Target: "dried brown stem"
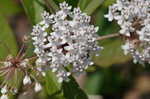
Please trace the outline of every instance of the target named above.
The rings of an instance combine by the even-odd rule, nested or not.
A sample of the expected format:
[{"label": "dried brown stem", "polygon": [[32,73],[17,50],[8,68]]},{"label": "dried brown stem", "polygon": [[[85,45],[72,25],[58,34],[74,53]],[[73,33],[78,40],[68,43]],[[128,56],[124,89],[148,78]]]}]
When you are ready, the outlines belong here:
[{"label": "dried brown stem", "polygon": [[111,34],[103,36],[97,38],[97,40],[102,40],[115,37],[119,37],[121,35],[118,33],[113,33],[115,34]]}]

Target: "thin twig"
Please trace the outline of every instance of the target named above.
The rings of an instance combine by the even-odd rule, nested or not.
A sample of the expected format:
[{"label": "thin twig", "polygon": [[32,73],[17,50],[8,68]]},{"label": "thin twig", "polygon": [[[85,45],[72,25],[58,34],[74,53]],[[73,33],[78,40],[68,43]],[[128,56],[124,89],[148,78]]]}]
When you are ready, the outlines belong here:
[{"label": "thin twig", "polygon": [[20,51],[19,52],[16,57],[17,58],[19,58],[23,52],[25,47],[25,45],[24,43],[21,47]]},{"label": "thin twig", "polygon": [[97,40],[102,40],[110,38],[117,37],[121,35],[118,33],[113,33],[115,34],[111,34],[103,36],[97,38]]},{"label": "thin twig", "polygon": [[33,57],[28,58],[28,60],[32,60],[38,58],[37,56],[33,56]]}]

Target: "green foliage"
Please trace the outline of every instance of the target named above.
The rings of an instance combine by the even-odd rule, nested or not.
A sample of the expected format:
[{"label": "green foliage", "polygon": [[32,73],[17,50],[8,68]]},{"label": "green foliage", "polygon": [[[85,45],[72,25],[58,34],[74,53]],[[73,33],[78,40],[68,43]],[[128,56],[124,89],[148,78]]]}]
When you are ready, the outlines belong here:
[{"label": "green foliage", "polygon": [[65,0],[66,2],[74,7],[77,7],[77,5],[80,0]]},{"label": "green foliage", "polygon": [[123,53],[123,49],[122,51],[121,46],[123,44],[121,40],[119,39],[115,39],[113,40],[109,40],[101,41],[101,44],[100,45],[104,47],[104,51],[103,49],[100,53],[100,56],[96,57],[94,57],[95,64],[99,66],[105,67],[107,66],[111,66],[113,64],[118,64],[123,63],[130,60],[130,57],[129,56],[125,56]]},{"label": "green foliage", "polygon": [[59,9],[58,5],[53,1],[55,0],[44,0],[48,2],[45,3],[49,3],[47,5],[49,9],[52,13],[54,13],[59,10]]},{"label": "green foliage", "polygon": [[104,93],[111,94],[115,94],[117,92],[121,91],[121,87],[124,86],[122,82],[123,80],[123,76],[122,78],[120,73],[115,66],[113,67],[106,68],[96,69],[98,70],[94,73],[91,73],[88,79],[88,81],[85,86],[86,93],[87,91],[90,94],[106,94]]},{"label": "green foliage", "polygon": [[57,82],[56,76],[54,75],[55,74],[50,71],[47,71],[45,78],[45,89],[47,93],[49,98],[54,99],[63,99],[63,94],[61,90],[61,84]]},{"label": "green foliage", "polygon": [[8,24],[8,22],[7,22],[5,17],[0,13],[0,28],[1,26],[0,33],[0,59],[2,59],[7,58],[5,57],[9,54],[16,55],[18,50],[18,48],[16,40],[12,31]]},{"label": "green foliage", "polygon": [[13,14],[15,14],[21,11],[22,9],[12,0],[0,0],[0,13],[4,15],[9,16]]},{"label": "green foliage", "polygon": [[91,15],[103,2],[103,0],[92,0],[87,6],[85,9],[86,10],[82,10],[89,15]]},{"label": "green foliage", "polygon": [[78,5],[82,11],[83,11],[91,0],[80,0],[78,4]]},{"label": "green foliage", "polygon": [[43,0],[22,0],[22,3],[25,11],[31,23],[34,25],[40,21],[41,19],[41,13],[42,13],[44,9],[42,5],[43,4]]},{"label": "green foliage", "polygon": [[62,86],[65,99],[88,99],[86,94],[84,93],[76,82],[74,78],[72,77],[70,77],[70,81],[68,82],[63,82],[63,85]]}]

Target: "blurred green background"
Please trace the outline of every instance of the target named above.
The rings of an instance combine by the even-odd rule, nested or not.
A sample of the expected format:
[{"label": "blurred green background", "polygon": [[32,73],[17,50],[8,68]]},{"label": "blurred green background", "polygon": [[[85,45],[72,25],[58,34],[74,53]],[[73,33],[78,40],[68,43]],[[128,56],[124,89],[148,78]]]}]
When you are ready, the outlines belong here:
[{"label": "blurred green background", "polygon": [[[100,52],[100,56],[96,57],[92,57],[95,63],[94,66],[88,69],[86,74],[81,75],[81,76],[76,78],[78,82],[81,87],[86,93],[92,97],[91,99],[99,99],[94,95],[102,96],[102,99],[150,99],[150,66],[148,65],[144,66],[139,64],[133,64],[132,59],[130,55],[126,56],[123,53],[120,46],[123,44],[123,40],[120,38],[112,38],[107,40],[99,41],[99,45],[104,46],[104,51]],[[115,0],[62,0],[47,0],[51,5],[46,4],[44,0],[0,0],[0,55],[0,59],[3,60],[8,54],[13,53],[14,56],[21,46],[23,42],[23,35],[29,35],[32,29],[32,25],[38,23],[41,19],[40,13],[44,10],[48,11],[53,12],[57,9],[57,5],[61,2],[65,1],[74,7],[80,6],[81,10],[89,15],[91,15],[92,19],[91,23],[95,25],[100,27],[98,33],[100,36],[118,32],[119,26],[114,22],[109,22],[104,18],[104,14],[107,14],[108,8],[109,5],[114,4]],[[28,99],[58,99],[56,98],[50,98],[45,96],[41,97],[37,97],[36,95],[31,95]],[[31,56],[33,48],[29,47],[28,52],[30,57]],[[21,99],[26,99],[27,98],[18,98]],[[52,8],[49,6],[52,5]],[[9,52],[8,50],[9,47]],[[70,99],[72,98],[67,98]],[[81,99],[83,98],[78,98]]]}]

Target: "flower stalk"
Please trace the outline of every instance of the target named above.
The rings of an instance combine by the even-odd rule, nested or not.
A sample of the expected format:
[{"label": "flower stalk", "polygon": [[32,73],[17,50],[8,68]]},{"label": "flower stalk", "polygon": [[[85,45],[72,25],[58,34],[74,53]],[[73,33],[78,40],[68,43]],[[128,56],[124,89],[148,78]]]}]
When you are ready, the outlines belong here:
[{"label": "flower stalk", "polygon": [[98,37],[97,40],[103,40],[116,37],[119,37],[121,35],[118,33],[113,33],[115,34],[111,34]]}]

